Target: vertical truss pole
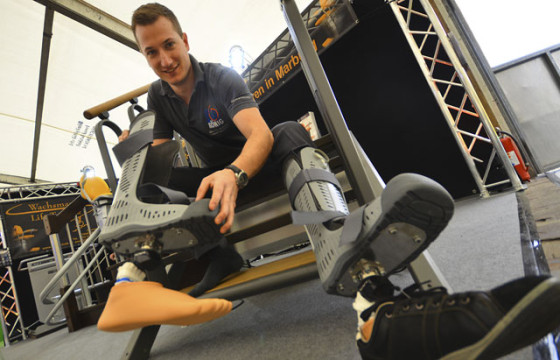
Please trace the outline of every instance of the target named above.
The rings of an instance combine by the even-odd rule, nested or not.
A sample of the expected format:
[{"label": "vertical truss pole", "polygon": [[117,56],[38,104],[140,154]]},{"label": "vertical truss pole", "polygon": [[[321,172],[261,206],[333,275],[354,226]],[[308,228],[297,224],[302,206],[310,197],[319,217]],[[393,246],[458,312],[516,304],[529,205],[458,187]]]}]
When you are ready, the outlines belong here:
[{"label": "vertical truss pole", "polygon": [[[23,340],[27,339],[27,338],[20,310],[21,309],[14,282],[12,266],[5,267],[7,271],[5,275],[0,275],[0,285],[5,281],[9,283],[10,289],[5,294],[1,294],[2,296],[0,300],[0,313],[2,316],[2,328],[6,345],[10,346],[11,335],[17,330],[18,324]],[[1,247],[3,249],[7,249],[7,243],[4,228],[2,215],[0,213],[0,236],[2,240]],[[10,314],[17,317],[15,321],[11,324],[6,323]],[[8,298],[14,301],[10,304],[6,304]],[[13,295],[9,295],[10,291]]]},{"label": "vertical truss pole", "polygon": [[[487,175],[483,180],[474,162],[474,161],[485,162],[470,155],[473,148],[478,140],[492,144],[499,158],[504,165],[508,178],[515,190],[520,190],[524,188],[500,142],[484,108],[473,87],[440,22],[430,4],[424,0],[416,0],[424,8],[424,13],[412,8],[414,0],[406,1],[392,2],[390,5],[431,89],[451,129],[476,184],[483,198],[489,196],[488,187],[500,184],[504,182],[489,185],[485,184]],[[432,77],[436,63],[452,66],[456,72],[450,82]],[[481,122],[475,134],[459,129],[460,118],[464,113],[477,119]],[[465,93],[460,106],[453,106],[445,102],[451,86],[457,86],[463,88]],[[427,31],[417,31],[409,28],[410,20],[412,15],[425,17],[431,22]],[[430,58],[421,52],[427,38],[430,34],[438,37],[438,42],[435,54]],[[467,98],[471,103],[476,110],[476,114],[464,109]],[[413,35],[424,34],[424,41],[418,47]],[[442,48],[450,61],[444,61],[437,59]],[[447,84],[448,88],[443,95],[436,84]],[[467,136],[471,138],[470,144],[467,146],[463,136]],[[483,127],[488,138],[478,135]],[[451,114],[450,110],[458,111],[455,119]],[[431,67],[427,66],[425,60],[433,61]],[[487,170],[492,165],[488,163]],[[457,78],[461,82],[454,82]]]},{"label": "vertical truss pole", "polygon": [[502,162],[510,180],[515,190],[523,190],[524,188],[511,162],[500,141],[484,107],[468,76],[452,46],[443,27],[440,22],[435,12],[427,0],[420,0],[431,21],[434,25],[435,30],[456,70],[460,77],[473,105],[480,115],[480,120],[497,153],[498,156]]},{"label": "vertical truss pole", "polygon": [[30,178],[30,182],[35,182],[38,157],[40,135],[41,129],[45,93],[49,58],[50,48],[52,33],[54,12],[51,8],[47,7],[45,9],[45,13],[42,48],[40,70],[38,92],[38,96],[36,110],[35,126],[31,173]]}]

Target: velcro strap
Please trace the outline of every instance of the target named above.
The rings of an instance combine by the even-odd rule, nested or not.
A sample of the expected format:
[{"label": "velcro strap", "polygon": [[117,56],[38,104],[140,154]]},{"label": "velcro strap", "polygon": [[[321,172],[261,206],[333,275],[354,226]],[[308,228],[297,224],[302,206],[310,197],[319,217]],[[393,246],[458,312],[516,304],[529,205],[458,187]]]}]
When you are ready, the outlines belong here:
[{"label": "velcro strap", "polygon": [[293,180],[288,191],[290,200],[293,206],[297,195],[301,189],[306,183],[314,181],[325,181],[333,184],[342,192],[340,185],[334,174],[328,171],[321,169],[303,169]]},{"label": "velcro strap", "polygon": [[164,195],[167,199],[167,203],[174,204],[180,204],[189,205],[191,202],[185,193],[167,188],[153,183],[147,183],[139,186],[137,190],[137,197],[150,197],[160,195]]},{"label": "velcro strap", "polygon": [[[338,190],[342,192],[340,184],[332,172],[321,169],[304,169],[293,180],[288,191],[290,200],[293,208],[295,208],[294,204],[296,196],[304,185],[309,182],[316,181],[323,181],[331,183],[338,188]],[[291,215],[293,224],[300,225],[323,223],[337,217],[347,216],[344,212],[326,210],[324,211],[305,212],[299,211],[292,211]]]},{"label": "velcro strap", "polygon": [[153,129],[147,129],[132,133],[127,139],[119,143],[113,147],[113,151],[121,167],[125,161],[136,152],[144,147],[149,144],[153,142]]},{"label": "velcro strap", "polygon": [[366,205],[364,205],[352,212],[345,220],[344,227],[341,234],[339,245],[341,246],[355,241],[358,237],[362,229],[362,224],[364,212]]}]

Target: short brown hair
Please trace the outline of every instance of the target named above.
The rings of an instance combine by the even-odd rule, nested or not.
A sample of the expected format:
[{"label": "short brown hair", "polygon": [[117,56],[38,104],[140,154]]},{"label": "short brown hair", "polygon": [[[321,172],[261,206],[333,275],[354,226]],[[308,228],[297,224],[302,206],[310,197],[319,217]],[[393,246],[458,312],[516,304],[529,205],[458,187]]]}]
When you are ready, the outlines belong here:
[{"label": "short brown hair", "polygon": [[140,26],[153,24],[160,16],[162,16],[170,20],[174,28],[181,37],[183,32],[179,23],[174,13],[168,8],[158,3],[149,3],[139,7],[139,8],[135,10],[132,16],[132,30],[137,41],[135,30],[138,25]]}]

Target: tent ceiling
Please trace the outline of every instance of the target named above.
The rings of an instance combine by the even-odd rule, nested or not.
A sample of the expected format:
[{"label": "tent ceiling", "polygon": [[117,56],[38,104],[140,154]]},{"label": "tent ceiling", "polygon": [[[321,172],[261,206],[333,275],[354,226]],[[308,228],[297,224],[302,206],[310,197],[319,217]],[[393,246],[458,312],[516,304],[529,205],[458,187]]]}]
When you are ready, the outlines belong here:
[{"label": "tent ceiling", "polygon": [[[46,76],[45,93],[35,178],[56,182],[75,181],[80,175],[79,171],[85,164],[94,165],[101,177],[106,175],[92,131],[96,120],[85,120],[82,116],[83,110],[153,81],[155,77],[138,52],[114,40],[115,36],[102,29],[109,28],[123,36],[133,10],[141,4],[135,0],[90,0],[90,5],[80,0],[8,0],[2,2],[0,14],[0,42],[5,54],[0,65],[2,69],[0,93],[0,174],[0,183],[25,183],[32,173],[35,115],[37,104],[45,3],[59,10],[64,6],[66,15],[86,19],[86,26],[58,12],[54,14],[50,55]],[[227,64],[229,47],[237,44],[243,46],[248,54],[257,57],[286,26],[278,1],[242,0],[227,2],[215,0],[194,1],[160,0],[175,12],[188,35],[192,53],[200,60]],[[125,107],[111,111],[111,119],[122,128],[127,128],[128,118]],[[296,3],[302,10],[311,0],[300,0]],[[114,144],[118,140],[111,134],[107,134],[108,141]],[[140,104],[145,106],[145,98],[140,98]],[[101,10],[97,14],[92,6]]]}]

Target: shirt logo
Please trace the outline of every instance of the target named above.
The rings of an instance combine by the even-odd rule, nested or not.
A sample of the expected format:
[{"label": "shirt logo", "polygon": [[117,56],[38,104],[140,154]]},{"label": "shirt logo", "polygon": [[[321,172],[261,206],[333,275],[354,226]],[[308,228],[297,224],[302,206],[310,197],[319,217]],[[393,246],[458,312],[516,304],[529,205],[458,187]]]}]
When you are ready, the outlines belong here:
[{"label": "shirt logo", "polygon": [[211,105],[210,104],[207,108],[206,112],[207,122],[210,129],[212,130],[224,125],[224,120],[220,118],[219,113],[217,109]]}]

